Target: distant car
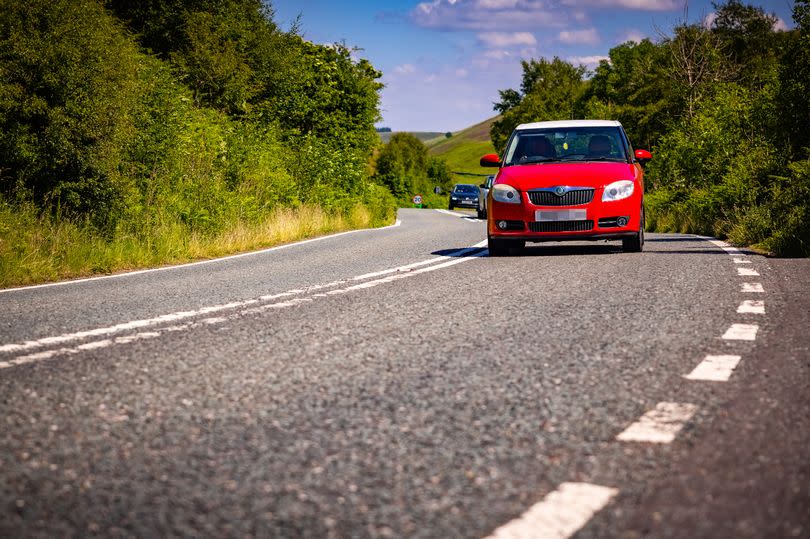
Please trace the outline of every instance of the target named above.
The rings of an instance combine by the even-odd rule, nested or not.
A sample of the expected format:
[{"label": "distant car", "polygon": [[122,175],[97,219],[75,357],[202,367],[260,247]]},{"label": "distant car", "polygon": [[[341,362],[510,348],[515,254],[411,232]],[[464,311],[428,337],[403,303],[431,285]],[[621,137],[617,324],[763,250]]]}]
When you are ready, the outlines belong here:
[{"label": "distant car", "polygon": [[644,244],[644,189],[642,165],[653,157],[647,150],[633,150],[621,124],[616,121],[572,120],[523,124],[516,127],[508,140],[503,160],[494,154],[484,155],[480,161],[481,166],[500,167],[487,199],[489,254],[495,257],[509,254],[510,250],[523,248],[527,242],[578,240],[621,239],[624,252],[641,252]]},{"label": "distant car", "polygon": [[487,197],[490,189],[494,181],[495,177],[493,174],[487,177],[485,182],[479,185],[479,202],[477,212],[477,219],[485,219],[487,215]]},{"label": "distant car", "polygon": [[450,211],[456,207],[461,207],[478,208],[479,202],[479,189],[477,185],[463,184],[455,184],[450,194],[449,207]]}]

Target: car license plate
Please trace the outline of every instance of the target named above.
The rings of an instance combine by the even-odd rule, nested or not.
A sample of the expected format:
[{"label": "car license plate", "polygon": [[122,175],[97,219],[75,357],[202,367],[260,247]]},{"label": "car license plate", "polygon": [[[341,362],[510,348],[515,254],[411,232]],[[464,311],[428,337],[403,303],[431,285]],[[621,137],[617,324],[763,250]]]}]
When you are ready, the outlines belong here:
[{"label": "car license plate", "polygon": [[535,220],[540,222],[559,221],[581,221],[587,219],[587,210],[583,209],[573,209],[571,210],[558,210],[554,211],[542,210],[537,210],[535,213]]}]

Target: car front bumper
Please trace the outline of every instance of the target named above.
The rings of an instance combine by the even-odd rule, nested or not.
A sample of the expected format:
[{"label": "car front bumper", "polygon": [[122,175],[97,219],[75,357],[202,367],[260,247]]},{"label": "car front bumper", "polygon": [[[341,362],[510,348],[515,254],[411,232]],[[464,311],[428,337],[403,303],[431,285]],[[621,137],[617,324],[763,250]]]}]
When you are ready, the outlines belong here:
[{"label": "car front bumper", "polygon": [[[641,196],[637,193],[627,199],[605,202],[601,200],[601,189],[597,189],[593,200],[587,204],[572,206],[540,206],[532,204],[525,192],[521,193],[521,204],[508,204],[494,201],[490,196],[487,201],[488,207],[487,226],[489,236],[494,238],[522,240],[531,242],[616,239],[635,236],[638,232],[641,224]],[[545,219],[549,212],[564,212],[568,210],[576,210],[576,219],[570,220],[549,221]]]},{"label": "car front bumper", "polygon": [[479,208],[479,203],[478,199],[473,199],[453,200],[451,199],[452,206],[460,207]]}]

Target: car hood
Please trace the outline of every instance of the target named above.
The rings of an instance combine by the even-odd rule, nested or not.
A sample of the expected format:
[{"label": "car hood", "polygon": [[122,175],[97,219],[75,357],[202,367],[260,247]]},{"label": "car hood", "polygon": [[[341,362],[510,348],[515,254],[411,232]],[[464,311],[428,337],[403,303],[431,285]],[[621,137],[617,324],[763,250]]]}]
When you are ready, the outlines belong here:
[{"label": "car hood", "polygon": [[562,185],[569,186],[598,188],[615,181],[622,180],[633,180],[636,176],[634,165],[626,163],[608,162],[590,162],[586,163],[551,163],[531,165],[520,165],[504,167],[500,172],[495,183],[500,184],[505,183],[523,191],[538,188],[544,188]]},{"label": "car hood", "polygon": [[452,193],[451,192],[452,196],[461,197],[466,197],[470,198],[474,197],[478,197],[479,193],[475,192],[476,193]]}]

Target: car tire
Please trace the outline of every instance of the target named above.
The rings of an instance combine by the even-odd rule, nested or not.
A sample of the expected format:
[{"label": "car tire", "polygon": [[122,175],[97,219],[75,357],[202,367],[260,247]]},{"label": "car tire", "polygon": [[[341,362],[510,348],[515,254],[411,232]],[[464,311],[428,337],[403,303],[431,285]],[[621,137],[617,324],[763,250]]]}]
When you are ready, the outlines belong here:
[{"label": "car tire", "polygon": [[525,241],[519,240],[497,239],[488,235],[488,249],[490,256],[495,257],[509,256],[513,250],[519,250],[525,247]]},{"label": "car tire", "polygon": [[454,209],[454,206],[451,202],[448,206],[449,211]]},{"label": "car tire", "polygon": [[622,249],[624,253],[633,252],[642,252],[644,244],[644,235],[645,219],[642,211],[640,222],[640,227],[638,232],[632,237],[622,239]]},{"label": "car tire", "polygon": [[479,219],[483,219],[485,218],[485,214],[484,211],[479,208],[477,211],[477,218]]}]

